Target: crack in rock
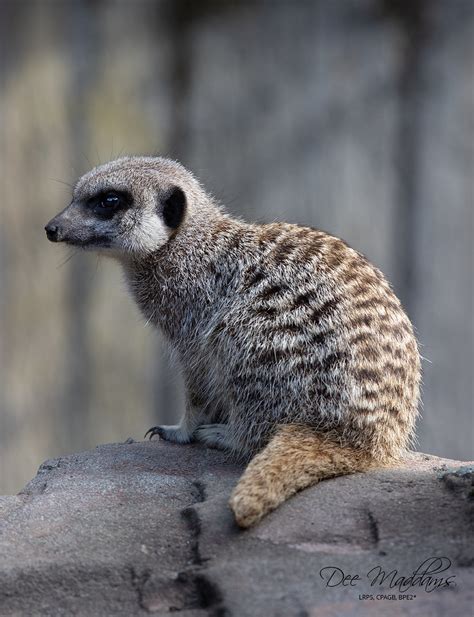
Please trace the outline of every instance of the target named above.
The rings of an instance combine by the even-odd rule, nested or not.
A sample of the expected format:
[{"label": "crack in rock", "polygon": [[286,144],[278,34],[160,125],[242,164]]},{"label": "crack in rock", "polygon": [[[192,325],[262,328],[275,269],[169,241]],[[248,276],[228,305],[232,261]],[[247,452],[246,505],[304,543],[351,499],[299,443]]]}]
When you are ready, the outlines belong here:
[{"label": "crack in rock", "polygon": [[446,465],[444,471],[438,475],[439,479],[444,483],[446,487],[454,493],[459,494],[470,501],[474,500],[474,466],[463,466],[453,470],[446,470]]},{"label": "crack in rock", "polygon": [[139,573],[137,571],[134,566],[130,566],[129,570],[132,586],[136,593],[137,597],[138,604],[140,608],[147,609],[147,605],[144,599],[144,588],[147,582],[150,578],[150,570],[146,569]]},{"label": "crack in rock", "polygon": [[201,520],[196,510],[192,505],[182,510],[181,514],[187,524],[191,537],[191,553],[193,565],[199,566],[203,564],[203,560],[200,552],[199,539],[201,532]]},{"label": "crack in rock", "polygon": [[[179,573],[178,580],[190,591],[194,597],[194,605],[185,608],[197,608],[206,609],[211,617],[229,617],[230,612],[223,604],[223,595],[216,582],[211,580],[208,573],[203,566],[209,560],[202,557],[200,549],[200,539],[202,528],[202,522],[197,509],[192,504],[180,512],[186,522],[191,536],[191,549],[192,563],[193,567],[185,571]],[[193,485],[196,501],[195,503],[203,503],[206,498],[205,484],[197,480]]]},{"label": "crack in rock", "polygon": [[379,530],[378,523],[371,511],[368,511],[369,528],[370,534],[371,539],[374,546],[378,545],[380,539],[379,534]]},{"label": "crack in rock", "polygon": [[198,569],[190,569],[179,573],[177,580],[182,586],[183,593],[188,596],[188,600],[180,610],[193,609],[205,609],[210,617],[230,617],[231,613],[223,604],[223,596],[217,584],[211,580],[206,572]]},{"label": "crack in rock", "polygon": [[195,481],[192,483],[193,485],[195,499],[195,503],[201,503],[205,501],[206,499],[206,495],[205,486],[203,482],[199,481]]}]

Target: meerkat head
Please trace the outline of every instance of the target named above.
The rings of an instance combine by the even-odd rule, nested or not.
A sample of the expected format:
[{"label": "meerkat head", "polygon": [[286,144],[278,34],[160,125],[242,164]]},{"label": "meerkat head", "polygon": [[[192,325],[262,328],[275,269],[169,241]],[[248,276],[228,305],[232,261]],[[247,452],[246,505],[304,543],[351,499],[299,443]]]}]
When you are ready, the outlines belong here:
[{"label": "meerkat head", "polygon": [[185,220],[197,202],[202,201],[202,190],[192,174],[178,163],[164,158],[140,157],[126,157],[105,164],[95,168],[81,177],[74,188],[72,202],[49,222],[45,228],[48,239],[54,242],[63,242],[88,249],[105,250],[116,256],[130,254],[141,255],[153,252],[168,242]]}]

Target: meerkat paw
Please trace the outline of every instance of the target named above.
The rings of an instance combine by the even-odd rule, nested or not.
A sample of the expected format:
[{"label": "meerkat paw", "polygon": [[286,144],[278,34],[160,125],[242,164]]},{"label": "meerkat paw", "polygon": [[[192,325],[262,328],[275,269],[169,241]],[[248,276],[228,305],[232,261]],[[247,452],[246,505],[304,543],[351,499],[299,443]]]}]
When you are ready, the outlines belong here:
[{"label": "meerkat paw", "polygon": [[149,435],[150,441],[154,435],[159,435],[160,438],[173,443],[184,444],[190,443],[192,440],[192,434],[180,425],[165,425],[161,426],[156,426],[149,429],[144,436],[145,439]]},{"label": "meerkat paw", "polygon": [[228,434],[228,426],[224,424],[207,424],[198,426],[194,432],[193,437],[198,441],[206,445],[207,447],[219,449],[228,449],[230,446]]}]

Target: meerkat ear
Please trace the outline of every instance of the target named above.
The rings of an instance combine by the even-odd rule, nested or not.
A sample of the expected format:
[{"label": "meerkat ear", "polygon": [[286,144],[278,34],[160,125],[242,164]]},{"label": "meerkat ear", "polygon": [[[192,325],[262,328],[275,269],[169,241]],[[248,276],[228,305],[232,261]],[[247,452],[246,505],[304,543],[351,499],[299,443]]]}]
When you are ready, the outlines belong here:
[{"label": "meerkat ear", "polygon": [[182,189],[176,186],[170,189],[164,200],[162,210],[162,216],[165,224],[172,229],[176,229],[181,223],[183,221],[186,209],[186,196]]}]

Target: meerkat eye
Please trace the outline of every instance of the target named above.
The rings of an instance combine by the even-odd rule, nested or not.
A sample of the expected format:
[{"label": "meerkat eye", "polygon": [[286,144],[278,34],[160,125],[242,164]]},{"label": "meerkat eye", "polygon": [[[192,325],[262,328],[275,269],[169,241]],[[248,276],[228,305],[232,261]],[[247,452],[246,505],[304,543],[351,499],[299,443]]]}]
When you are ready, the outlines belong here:
[{"label": "meerkat eye", "polygon": [[130,205],[129,201],[126,196],[119,193],[110,191],[99,194],[89,199],[87,203],[88,207],[92,210],[95,215],[101,218],[106,219],[112,218],[117,210],[124,209]]},{"label": "meerkat eye", "polygon": [[105,209],[116,208],[119,206],[120,202],[120,197],[117,195],[113,193],[107,193],[101,200],[99,204],[100,207]]}]

